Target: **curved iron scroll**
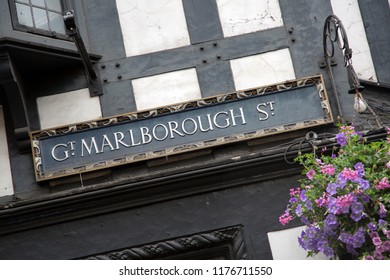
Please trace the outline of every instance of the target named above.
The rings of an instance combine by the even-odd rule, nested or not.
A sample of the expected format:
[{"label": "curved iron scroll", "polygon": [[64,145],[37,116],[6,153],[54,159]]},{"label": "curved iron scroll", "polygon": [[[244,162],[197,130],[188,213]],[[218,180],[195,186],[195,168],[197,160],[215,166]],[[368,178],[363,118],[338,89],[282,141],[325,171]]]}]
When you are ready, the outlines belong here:
[{"label": "curved iron scroll", "polygon": [[[332,58],[334,55],[334,47],[335,43],[343,52],[344,56],[344,66],[348,66],[348,65],[352,64],[351,57],[352,59],[352,49],[350,49],[348,40],[345,29],[341,21],[338,17],[334,15],[329,15],[325,21],[323,33],[323,50],[326,58]],[[328,47],[332,47],[329,49]],[[330,43],[330,45],[327,44]]]},{"label": "curved iron scroll", "polygon": [[[337,90],[332,70],[331,71],[330,60],[334,55],[335,44],[343,52],[344,62],[344,66],[347,68],[348,80],[350,88],[348,91],[349,94],[355,94],[355,103],[354,107],[356,111],[361,112],[367,108],[373,115],[379,127],[384,127],[380,119],[364,99],[361,93],[365,88],[360,83],[359,79],[352,65],[352,50],[349,46],[347,35],[344,27],[340,19],[336,15],[331,15],[326,18],[323,31],[323,49],[326,67],[330,77],[337,104],[340,117],[342,122],[344,122]],[[360,111],[361,107],[362,111]]]},{"label": "curved iron scroll", "polygon": [[344,66],[347,68],[348,80],[350,87],[348,91],[349,94],[357,94],[361,97],[360,92],[364,90],[364,87],[360,85],[359,79],[352,65],[352,50],[349,46],[349,44],[347,36],[346,31],[341,21],[336,15],[331,15],[326,18],[323,31],[323,50],[325,58],[325,62],[326,66],[331,82],[333,91],[335,96],[340,118],[343,123],[342,111],[336,86],[333,74],[330,63],[330,59],[334,56],[335,44],[343,52]]}]

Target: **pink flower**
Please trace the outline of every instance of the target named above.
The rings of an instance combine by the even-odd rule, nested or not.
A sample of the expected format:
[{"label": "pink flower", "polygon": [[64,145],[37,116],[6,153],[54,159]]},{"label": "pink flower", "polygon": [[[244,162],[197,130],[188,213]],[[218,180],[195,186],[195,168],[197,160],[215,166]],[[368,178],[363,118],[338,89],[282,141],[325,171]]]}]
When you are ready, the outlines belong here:
[{"label": "pink flower", "polygon": [[378,237],[374,237],[373,239],[372,237],[373,244],[376,246],[378,246],[382,244],[382,240]]},{"label": "pink flower", "polygon": [[279,221],[282,225],[286,225],[288,223],[293,219],[288,210],[286,210],[284,214],[279,217]]},{"label": "pink flower", "polygon": [[321,167],[321,173],[325,175],[334,175],[335,171],[335,169],[333,165],[331,164],[327,164],[322,166]]},{"label": "pink flower", "polygon": [[312,180],[313,178],[316,174],[316,172],[312,169],[310,170],[306,173],[306,175],[309,180]]},{"label": "pink flower", "polygon": [[293,188],[290,189],[290,196],[300,195],[301,190],[300,189],[299,187],[295,189]]},{"label": "pink flower", "polygon": [[354,170],[353,170],[350,168],[344,168],[342,172],[341,173],[343,178],[347,180],[356,181],[358,178],[358,171]]},{"label": "pink flower", "polygon": [[378,190],[382,190],[388,188],[390,188],[390,185],[388,179],[385,177],[383,177],[379,183],[380,184],[373,186]]},{"label": "pink flower", "polygon": [[386,165],[386,167],[390,169],[390,160]]}]

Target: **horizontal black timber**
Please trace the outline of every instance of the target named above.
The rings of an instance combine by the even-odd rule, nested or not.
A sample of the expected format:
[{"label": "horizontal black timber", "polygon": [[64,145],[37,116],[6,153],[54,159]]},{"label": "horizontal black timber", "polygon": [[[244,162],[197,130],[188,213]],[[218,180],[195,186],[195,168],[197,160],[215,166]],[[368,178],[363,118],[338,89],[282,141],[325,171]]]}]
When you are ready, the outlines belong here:
[{"label": "horizontal black timber", "polygon": [[100,63],[99,71],[104,82],[108,83],[113,82],[118,82],[127,79],[133,79],[191,68],[206,63],[215,63],[221,60],[228,60],[272,51],[288,47],[288,43],[287,32],[284,26],[232,37],[225,38],[178,48],[151,53],[108,61]]},{"label": "horizontal black timber", "polygon": [[131,182],[110,181],[103,189],[101,185],[88,186],[63,193],[59,193],[29,201],[10,203],[0,213],[0,235],[9,234],[15,232],[88,217],[106,213],[138,207],[169,200],[218,190],[247,185],[252,183],[266,181],[299,174],[301,170],[298,166],[291,167],[284,162],[283,153],[260,156],[239,161],[232,159],[219,162],[214,165],[194,170],[190,167],[188,171],[152,178],[136,178]]},{"label": "horizontal black timber", "polygon": [[[127,79],[134,79],[142,77],[155,75],[163,73],[185,69],[193,67],[196,65],[192,48],[191,46],[187,46],[178,48],[151,53],[114,60],[102,63],[100,66],[101,78],[106,82],[116,82]],[[118,80],[118,75],[122,76]]]},{"label": "horizontal black timber", "polygon": [[262,31],[240,35],[239,36],[229,37],[226,38],[219,43],[219,46],[223,55],[222,60],[228,60],[263,53],[289,47],[288,41],[287,32],[284,26]]}]

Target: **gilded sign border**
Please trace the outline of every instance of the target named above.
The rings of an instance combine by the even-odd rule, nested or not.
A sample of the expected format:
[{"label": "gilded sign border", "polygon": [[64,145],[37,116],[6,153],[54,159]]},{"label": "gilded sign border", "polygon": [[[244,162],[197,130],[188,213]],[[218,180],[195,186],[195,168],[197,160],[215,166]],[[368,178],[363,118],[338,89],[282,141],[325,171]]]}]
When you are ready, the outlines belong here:
[{"label": "gilded sign border", "polygon": [[[54,128],[39,131],[35,131],[30,134],[31,138],[32,152],[35,173],[37,181],[42,181],[112,167],[139,161],[151,159],[219,145],[262,137],[266,136],[299,129],[331,123],[333,122],[332,112],[322,76],[318,75],[300,79],[287,81],[282,83],[254,88],[216,96],[153,109],[145,111],[133,112],[101,119]],[[297,123],[290,123],[266,129],[261,129],[248,133],[237,134],[205,141],[197,142],[138,154],[134,155],[130,155],[89,164],[75,168],[70,168],[46,174],[42,171],[42,161],[40,147],[40,139],[44,138],[72,133],[88,129],[103,127],[126,122],[150,118],[169,113],[177,112],[189,109],[194,109],[234,100],[284,91],[307,86],[313,86],[316,85],[324,113],[324,117],[320,119],[315,119]]]}]

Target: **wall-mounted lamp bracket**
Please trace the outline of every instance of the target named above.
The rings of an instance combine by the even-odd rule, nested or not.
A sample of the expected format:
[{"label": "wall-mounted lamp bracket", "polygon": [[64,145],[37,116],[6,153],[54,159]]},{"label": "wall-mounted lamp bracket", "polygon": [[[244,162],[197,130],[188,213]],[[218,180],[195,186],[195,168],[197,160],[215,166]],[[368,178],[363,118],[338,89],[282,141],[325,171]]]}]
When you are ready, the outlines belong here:
[{"label": "wall-mounted lamp bracket", "polygon": [[90,96],[95,96],[102,95],[103,93],[102,87],[95,71],[93,68],[91,61],[77,27],[75,21],[74,13],[71,9],[70,11],[65,12],[63,17],[66,29],[66,34],[72,38],[76,46],[87,74],[90,92]]}]

